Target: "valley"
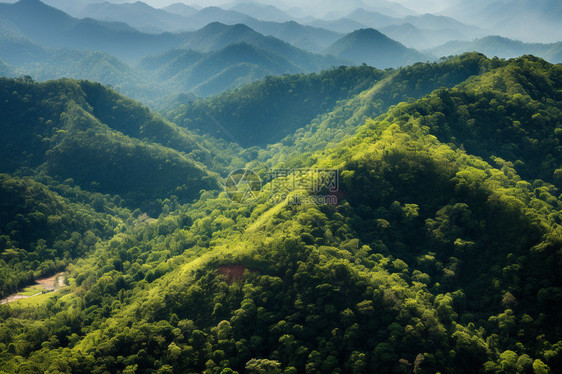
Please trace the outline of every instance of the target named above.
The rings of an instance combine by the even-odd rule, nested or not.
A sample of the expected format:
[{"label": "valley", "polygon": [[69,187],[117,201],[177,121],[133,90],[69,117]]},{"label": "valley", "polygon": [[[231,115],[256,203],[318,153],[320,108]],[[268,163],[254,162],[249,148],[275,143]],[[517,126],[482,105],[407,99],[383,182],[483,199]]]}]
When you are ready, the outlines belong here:
[{"label": "valley", "polygon": [[[431,15],[421,12],[427,2],[372,0],[279,1],[139,2],[19,0],[0,5],[0,373],[195,373],[218,374],[253,373],[478,373],[545,374],[562,372],[562,69],[557,24],[560,14],[556,2],[475,1],[469,9],[456,0],[433,2]],[[516,27],[526,15],[541,30],[550,30],[550,39]]]}]

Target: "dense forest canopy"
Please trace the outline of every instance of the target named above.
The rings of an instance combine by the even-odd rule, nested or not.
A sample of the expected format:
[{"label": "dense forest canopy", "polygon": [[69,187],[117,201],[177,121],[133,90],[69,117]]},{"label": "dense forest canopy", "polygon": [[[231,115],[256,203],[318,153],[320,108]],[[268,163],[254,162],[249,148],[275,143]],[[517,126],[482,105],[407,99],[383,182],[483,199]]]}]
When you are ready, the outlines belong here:
[{"label": "dense forest canopy", "polygon": [[[5,145],[2,149],[0,259],[2,297],[37,277],[65,269],[66,287],[45,298],[0,305],[0,370],[9,373],[59,372],[64,373],[368,373],[554,373],[562,371],[562,197],[561,192],[562,68],[532,56],[504,60],[474,53],[386,72],[365,66],[336,68],[317,74],[270,78],[212,98],[179,105],[166,113],[169,121],[106,87],[86,81],[62,80],[39,83],[26,79],[1,79],[0,100]],[[338,170],[337,204],[314,204],[305,198],[328,191],[293,190],[285,200],[272,199],[276,187],[291,179],[267,180],[272,169]],[[240,204],[230,199],[221,186],[230,171],[245,166],[264,178],[262,192],[254,203]],[[210,118],[216,118],[243,143],[236,146],[211,126]]]}]

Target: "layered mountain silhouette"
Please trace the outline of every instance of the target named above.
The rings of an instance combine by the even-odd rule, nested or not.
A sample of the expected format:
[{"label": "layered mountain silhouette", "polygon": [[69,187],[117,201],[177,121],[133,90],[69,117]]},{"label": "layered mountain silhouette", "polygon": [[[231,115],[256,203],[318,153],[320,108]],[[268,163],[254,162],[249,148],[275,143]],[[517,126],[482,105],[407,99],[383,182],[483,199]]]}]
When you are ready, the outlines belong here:
[{"label": "layered mountain silhouette", "polygon": [[133,59],[145,56],[151,52],[164,51],[177,45],[185,37],[180,34],[163,34],[155,35],[142,33],[124,23],[105,22],[94,20],[90,18],[82,19],[75,18],[55,8],[49,6],[38,0],[22,0],[13,4],[0,4],[0,18],[12,25],[22,34],[33,41],[50,47],[70,47],[105,51],[121,58],[128,59]]},{"label": "layered mountain silhouette", "polygon": [[376,30],[372,29],[361,29],[345,36],[326,49],[326,53],[331,54],[340,58],[345,58],[350,60],[357,64],[365,63],[372,66],[383,69],[391,67],[405,66],[413,63],[428,60],[427,56],[413,49],[407,48],[400,43],[393,40]]},{"label": "layered mountain silhouette", "polygon": [[562,21],[562,3],[556,0],[521,0],[495,1],[477,0],[469,3],[461,2],[442,12],[463,21],[469,22],[486,28],[497,34],[529,42],[537,42],[552,43],[562,39],[562,30],[559,26]]},{"label": "layered mountain silhouette", "polygon": [[281,23],[293,20],[293,17],[284,11],[272,5],[265,4],[261,4],[256,2],[238,2],[233,4],[228,8],[231,10],[248,15],[256,19],[264,21],[281,22]]},{"label": "layered mountain silhouette", "polygon": [[474,40],[470,42],[464,41],[455,41],[449,42],[441,46],[429,50],[427,51],[436,56],[447,56],[459,54],[472,51],[478,51],[491,57],[494,56],[505,58],[510,58],[528,54],[536,55],[552,63],[562,63],[562,42],[546,44],[538,43],[527,43],[498,36],[489,36],[484,38]]},{"label": "layered mountain silhouette", "polygon": [[159,33],[167,31],[186,31],[193,28],[186,21],[186,17],[161,9],[156,9],[143,2],[116,4],[105,1],[104,2],[91,4],[83,9],[79,13],[81,17],[88,17],[104,21],[124,22],[140,31],[150,33]]}]

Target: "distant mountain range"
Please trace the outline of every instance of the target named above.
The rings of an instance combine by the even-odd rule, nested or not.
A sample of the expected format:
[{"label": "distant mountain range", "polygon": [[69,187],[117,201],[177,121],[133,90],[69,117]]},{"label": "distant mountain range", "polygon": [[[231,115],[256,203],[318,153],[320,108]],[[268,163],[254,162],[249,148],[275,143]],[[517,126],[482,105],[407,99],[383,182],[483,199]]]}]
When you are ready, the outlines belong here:
[{"label": "distant mountain range", "polygon": [[550,43],[562,40],[562,3],[558,0],[475,0],[468,2],[462,1],[441,13],[485,28],[496,34],[529,42],[545,42]]},{"label": "distant mountain range", "polygon": [[410,23],[405,23],[405,24],[385,26],[378,30],[393,39],[400,42],[406,46],[419,49],[425,49],[439,46],[452,40],[470,40],[470,38],[461,32],[455,29],[432,30],[419,28]]},{"label": "distant mountain range", "polygon": [[178,49],[171,50],[159,56],[151,56],[142,60],[139,66],[144,69],[157,72],[162,80],[174,79],[179,82],[188,90],[192,90],[200,95],[206,96],[262,78],[268,75],[278,75],[291,73],[320,71],[329,67],[351,63],[348,59],[313,54],[297,48],[270,36],[266,37],[244,25],[237,25],[231,26],[218,23],[213,23],[192,34],[189,40]]},{"label": "distant mountain range", "polygon": [[195,14],[199,11],[199,9],[194,7],[189,6],[183,3],[175,3],[170,5],[163,8],[162,9],[171,13],[173,13],[187,17],[189,17]]},{"label": "distant mountain range", "polygon": [[267,5],[261,4],[254,2],[239,2],[231,5],[228,9],[251,16],[252,17],[263,21],[282,22],[292,21],[294,18],[287,13],[272,5]]},{"label": "distant mountain range", "polygon": [[246,84],[269,75],[278,75],[302,72],[302,69],[286,58],[267,50],[262,49],[247,43],[231,44],[217,51],[202,54],[189,50],[173,50],[163,55],[144,59],[140,65],[150,71],[154,71],[164,80],[171,80],[179,82],[184,88],[202,96],[207,96]]},{"label": "distant mountain range", "polygon": [[69,47],[92,50],[98,50],[110,53],[121,58],[130,60],[146,56],[150,52],[164,51],[178,45],[186,36],[181,34],[161,34],[155,35],[143,33],[124,23],[106,22],[90,19],[77,19],[55,8],[49,6],[38,0],[21,0],[13,4],[0,3],[0,19],[9,24],[22,35],[37,43],[52,47]]},{"label": "distant mountain range", "polygon": [[562,42],[548,44],[534,43],[525,43],[498,36],[489,36],[484,38],[474,40],[470,42],[456,41],[449,42],[439,47],[427,50],[427,52],[435,56],[447,56],[460,54],[465,52],[476,51],[483,53],[490,57],[512,58],[528,54],[533,54],[546,60],[553,63],[558,63],[562,62]]},{"label": "distant mountain range", "polygon": [[[185,16],[173,13],[160,9],[156,9],[143,2],[116,4],[105,1],[104,2],[91,4],[80,11],[80,17],[88,17],[105,21],[120,22],[124,22],[140,31],[150,33],[159,33],[165,31],[185,31],[191,29],[186,21]],[[193,10],[193,15],[197,13],[197,9],[189,8]]]},{"label": "distant mountain range", "polygon": [[[471,51],[481,52],[489,56],[514,57],[524,54],[534,54],[554,63],[562,62],[561,43],[541,44],[525,43],[501,37],[473,38],[484,33],[482,28],[463,23],[448,16],[405,14],[388,10],[383,12],[385,1],[367,5],[361,1],[357,2],[361,6],[332,21],[309,17],[295,22],[293,15],[274,6],[247,2],[236,2],[222,8],[216,7],[198,8],[179,3],[158,10],[142,2],[120,4],[80,1],[71,7],[75,17],[37,0],[21,0],[14,4],[0,3],[0,76],[29,75],[38,80],[54,79],[62,76],[94,80],[111,85],[121,92],[152,106],[160,106],[172,96],[187,90],[198,96],[207,96],[238,87],[269,75],[317,72],[334,66],[366,64],[382,69],[398,67]],[[58,0],[45,0],[52,4],[63,4]],[[556,19],[556,7],[553,14],[549,19]],[[161,32],[189,29],[194,31]]]}]

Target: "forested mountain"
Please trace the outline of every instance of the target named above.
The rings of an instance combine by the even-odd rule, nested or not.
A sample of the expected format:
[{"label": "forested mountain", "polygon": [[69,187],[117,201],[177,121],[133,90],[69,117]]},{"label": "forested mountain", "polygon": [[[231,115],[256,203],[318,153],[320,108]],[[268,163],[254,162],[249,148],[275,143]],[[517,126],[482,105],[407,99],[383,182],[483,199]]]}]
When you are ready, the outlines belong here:
[{"label": "forested mountain", "polygon": [[[39,84],[25,80],[13,80],[0,78],[2,120],[1,124],[5,142],[0,152],[2,160],[2,172],[14,172],[23,168],[44,172],[59,181],[70,179],[77,185],[86,190],[121,196],[129,206],[150,209],[157,198],[165,198],[172,194],[185,201],[196,198],[201,189],[216,188],[216,180],[199,161],[204,161],[211,167],[213,163],[220,163],[220,156],[210,163],[211,154],[200,138],[186,132],[150,113],[147,108],[139,105],[100,85],[82,81],[60,80]],[[127,181],[120,180],[122,175],[127,175]]]},{"label": "forested mountain", "polygon": [[[365,67],[335,69],[319,75],[273,78],[239,90],[238,101],[245,93],[250,109],[261,87],[270,102],[291,87],[298,97],[284,102],[296,106],[307,84],[327,97],[349,97],[320,120],[327,125],[295,133],[301,144],[323,145],[310,153],[279,146],[245,151],[251,158],[248,166],[265,177],[271,169],[293,167],[339,170],[340,182],[333,204],[321,204],[310,198],[324,191],[288,190],[289,197],[274,199],[272,195],[291,183],[291,176],[269,180],[256,200],[243,206],[219,191],[205,191],[196,203],[183,205],[173,198],[162,202],[164,214],[154,221],[140,221],[140,212],[132,213],[114,204],[106,214],[118,216],[108,228],[117,234],[107,241],[101,232],[94,249],[66,269],[67,287],[51,297],[31,305],[17,303],[0,306],[0,358],[5,372],[132,372],[279,373],[288,372],[545,373],[562,371],[562,323],[558,307],[562,301],[562,225],[559,177],[562,69],[530,55],[512,60],[490,59],[476,53],[429,64],[419,64],[396,71],[383,72]],[[62,81],[51,83],[73,87],[75,104],[112,130],[136,140],[143,128],[137,126],[149,111],[107,111],[116,102],[103,98],[116,94],[92,83]],[[1,187],[46,202],[39,212],[47,211],[57,197],[31,180],[3,177]],[[52,86],[5,80],[6,96],[28,86],[56,93]],[[330,88],[330,80],[344,82],[357,73],[371,78],[367,88],[353,80],[340,91]],[[11,208],[36,225],[33,204]],[[229,110],[237,98],[226,96],[210,104]],[[19,104],[36,116],[34,94]],[[111,196],[98,195],[98,208],[108,207]],[[191,134],[160,120],[160,125],[183,134]],[[10,221],[23,222],[20,217],[7,216]],[[48,106],[56,114],[60,104]],[[134,109],[136,104],[120,98]],[[42,177],[27,171],[35,180]]]},{"label": "forested mountain", "polygon": [[[200,130],[217,137],[228,139],[232,136],[244,146],[263,146],[280,140],[307,124],[318,115],[328,111],[340,100],[344,100],[356,95],[384,77],[385,73],[376,69],[365,66],[349,68],[343,67],[323,72],[319,74],[271,77],[236,90],[224,93],[215,97],[181,105],[167,115],[173,122],[192,130]],[[214,118],[225,125],[224,130],[218,127],[209,119]],[[287,107],[294,108],[287,112]],[[205,113],[211,113],[210,118]]]},{"label": "forested mountain", "polygon": [[0,38],[0,54],[1,58],[9,63],[16,65],[23,65],[43,59],[48,56],[48,52],[42,47],[22,36],[1,33]]},{"label": "forested mountain", "polygon": [[[290,135],[278,143],[269,146],[270,152],[261,156],[260,161],[265,162],[271,167],[281,162],[291,167],[308,167],[313,153],[322,149],[331,147],[354,134],[357,128],[370,118],[375,118],[386,112],[389,108],[402,102],[409,102],[419,99],[437,89],[443,87],[453,87],[473,76],[489,71],[494,65],[482,54],[470,53],[436,63],[428,64],[419,63],[396,71],[390,71],[387,77],[370,88],[347,100],[342,100],[329,111],[317,117],[303,128]],[[494,64],[501,64],[498,60]]]},{"label": "forested mountain", "polygon": [[[557,0],[392,1],[382,0],[273,0],[220,2],[195,0],[156,9],[157,1],[127,3],[111,0],[13,0],[0,6],[0,373],[237,374],[339,373],[562,374],[562,64],[560,24],[562,7]],[[440,14],[421,14],[426,7],[445,9]]]},{"label": "forested mountain", "polygon": [[[312,151],[326,147],[329,143],[349,135],[368,118],[374,118],[382,114],[392,106],[402,102],[420,98],[441,87],[452,87],[489,69],[490,65],[485,56],[472,53],[438,63],[413,65],[399,70],[385,72],[368,67],[340,68],[319,74],[293,76],[274,78],[204,100],[183,103],[168,114],[170,120],[186,128],[201,130],[214,136],[229,139],[229,135],[234,135],[245,146],[264,145],[280,142],[292,148],[270,153],[279,156],[291,154],[308,154]],[[214,124],[204,113],[209,113],[223,124],[228,134]],[[300,109],[297,111],[285,111],[288,106]],[[263,112],[261,116],[255,114]]]},{"label": "forested mountain", "polygon": [[21,74],[29,75],[36,80],[43,81],[60,77],[80,79],[86,79],[110,85],[121,93],[149,104],[159,105],[161,101],[157,98],[164,98],[178,92],[177,87],[132,67],[126,63],[106,53],[76,50],[75,49],[50,49],[44,54],[47,56],[24,65],[19,65],[18,70]]},{"label": "forested mountain", "polygon": [[353,32],[345,36],[326,49],[326,53],[341,58],[345,58],[350,60],[356,64],[360,64],[364,63],[382,69],[406,66],[416,62],[422,62],[430,59],[416,50],[407,48],[400,43],[393,40],[376,30],[372,29],[362,29]]},{"label": "forested mountain", "polygon": [[[170,45],[199,51],[184,51],[182,58],[176,58],[174,47],[161,55],[152,55],[166,47],[166,42],[155,49],[145,49],[144,43],[139,52],[143,58],[138,68],[110,54],[79,49],[44,47],[26,38],[23,34],[4,27],[6,34],[0,36],[0,57],[15,69],[4,68],[4,76],[28,75],[37,80],[55,79],[61,77],[92,80],[111,85],[121,93],[142,101],[154,108],[160,107],[174,96],[188,89],[197,95],[207,96],[238,87],[269,75],[275,75],[313,72],[346,63],[347,60],[311,53],[295,47],[272,36],[265,36],[244,25],[225,25],[216,22],[192,33],[149,35],[134,31],[135,35],[143,35],[149,38],[170,38],[176,41]],[[313,46],[323,46],[338,38],[339,34],[300,25],[267,23],[275,29],[270,30],[296,42]],[[21,10],[21,16],[45,7],[54,13],[56,18],[46,14],[45,19],[60,19],[73,26],[77,20],[35,0],[24,0],[23,4],[3,5]],[[310,38],[298,39],[305,30],[312,31]],[[115,43],[116,47],[124,41],[102,38],[108,43]],[[116,53],[130,59],[130,53]]]},{"label": "forested mountain", "polygon": [[[0,174],[0,248],[1,252],[0,269],[0,299],[15,292],[39,277],[63,270],[73,260],[90,252],[96,243],[103,239],[107,240],[113,236],[120,220],[118,215],[103,214],[94,210],[83,202],[72,203],[55,192],[50,191],[47,186],[29,179],[13,178],[6,174]],[[101,211],[115,214],[115,204],[109,204]],[[93,204],[95,200],[94,196],[82,196]],[[97,209],[103,201],[97,195]],[[68,191],[77,192],[67,185]]]},{"label": "forested mountain", "polygon": [[476,51],[483,53],[489,56],[495,56],[505,58],[511,58],[527,54],[531,54],[543,58],[548,61],[554,63],[562,63],[562,42],[549,44],[533,43],[527,43],[498,36],[488,36],[488,37],[477,39],[471,42],[453,41],[427,51],[437,56],[445,56],[454,55],[465,52]]},{"label": "forested mountain", "polygon": [[174,79],[182,83],[184,87],[193,91],[200,95],[205,96],[219,93],[232,88],[238,87],[269,75],[276,75],[296,73],[303,69],[281,56],[266,50],[261,49],[249,44],[241,43],[239,44],[232,44],[219,51],[209,53],[202,57],[199,61],[176,74]]},{"label": "forested mountain", "polygon": [[[141,61],[140,66],[148,71],[155,72],[162,79],[168,81],[170,85],[178,81],[183,88],[201,96],[208,96],[245,85],[254,81],[268,76],[308,72],[335,65],[338,60],[331,58],[324,58],[299,51],[293,54],[294,59],[286,58],[284,54],[278,54],[269,49],[262,49],[254,45],[243,42],[236,44],[231,44],[217,51],[202,53],[191,50],[172,50],[160,56],[150,56]],[[291,49],[292,47],[283,46]]]}]

